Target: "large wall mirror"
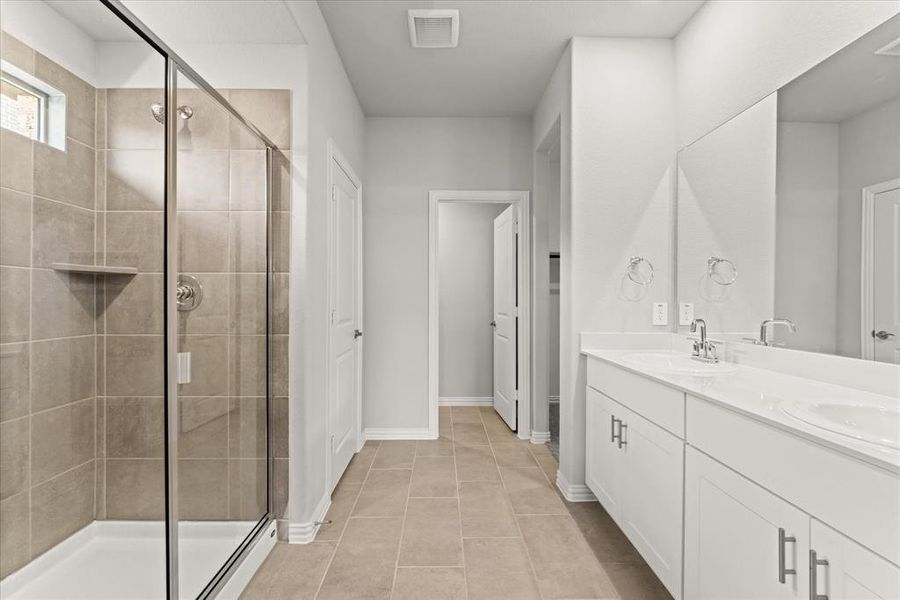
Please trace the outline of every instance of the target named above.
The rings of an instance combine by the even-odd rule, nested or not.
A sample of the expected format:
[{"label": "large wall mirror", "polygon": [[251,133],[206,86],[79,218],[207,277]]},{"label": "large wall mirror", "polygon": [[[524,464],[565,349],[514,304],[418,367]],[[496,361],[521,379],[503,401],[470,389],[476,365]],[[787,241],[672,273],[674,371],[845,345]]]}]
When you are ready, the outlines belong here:
[{"label": "large wall mirror", "polygon": [[900,364],[900,18],[896,16],[678,153],[678,302],[692,305],[695,316],[707,319],[712,333],[760,341],[760,324],[770,318],[790,321],[767,326],[766,342],[785,347]]}]

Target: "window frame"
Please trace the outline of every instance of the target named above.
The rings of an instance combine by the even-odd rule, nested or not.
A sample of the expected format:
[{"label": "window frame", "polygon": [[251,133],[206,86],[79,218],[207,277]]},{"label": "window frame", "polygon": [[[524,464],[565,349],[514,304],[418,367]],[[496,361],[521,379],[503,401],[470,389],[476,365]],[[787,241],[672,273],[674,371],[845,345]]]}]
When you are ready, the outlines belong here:
[{"label": "window frame", "polygon": [[[33,96],[38,99],[37,120],[37,136],[30,138],[36,141],[47,143],[47,136],[48,128],[50,94],[47,92],[25,81],[3,69],[0,72],[0,80],[9,84]],[[20,131],[11,130],[18,134],[23,135]]]}]

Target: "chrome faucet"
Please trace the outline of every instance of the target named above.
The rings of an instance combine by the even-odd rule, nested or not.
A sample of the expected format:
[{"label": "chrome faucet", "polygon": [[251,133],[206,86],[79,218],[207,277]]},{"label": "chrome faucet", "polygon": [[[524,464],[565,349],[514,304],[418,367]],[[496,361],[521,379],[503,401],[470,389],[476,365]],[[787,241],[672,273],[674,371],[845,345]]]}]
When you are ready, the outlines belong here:
[{"label": "chrome faucet", "polygon": [[798,329],[796,325],[789,319],[767,319],[762,322],[760,326],[760,334],[758,340],[753,340],[754,344],[768,346],[773,345],[768,339],[768,332],[769,326],[782,325],[788,328],[792,333],[796,333]]},{"label": "chrome faucet", "polygon": [[695,333],[699,330],[700,335],[699,340],[694,340],[692,358],[699,361],[707,363],[718,363],[719,360],[716,354],[716,347],[714,343],[707,338],[707,325],[704,319],[693,319],[690,328],[691,333]]}]

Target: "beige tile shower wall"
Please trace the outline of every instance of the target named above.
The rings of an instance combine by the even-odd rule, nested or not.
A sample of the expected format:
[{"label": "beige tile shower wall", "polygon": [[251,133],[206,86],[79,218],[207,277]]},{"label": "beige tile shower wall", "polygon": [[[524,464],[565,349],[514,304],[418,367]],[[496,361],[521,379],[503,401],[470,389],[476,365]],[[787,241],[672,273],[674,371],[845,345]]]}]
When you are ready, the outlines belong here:
[{"label": "beige tile shower wall", "polygon": [[95,431],[97,420],[95,404],[95,276],[63,274],[50,268],[53,262],[93,263],[95,254],[95,158],[96,89],[8,34],[1,33],[0,57],[63,92],[66,96],[65,151],[4,130],[0,131],[0,577],[6,576],[92,521],[95,513]]},{"label": "beige tile shower wall", "polygon": [[[193,118],[180,124],[178,164],[179,260],[181,271],[199,278],[205,295],[198,309],[178,315],[181,350],[192,354],[192,383],[182,386],[179,419],[179,512],[183,519],[255,519],[266,510],[265,313],[266,151],[201,91],[179,89],[179,103],[193,107]],[[161,101],[162,90],[118,89],[99,92],[106,109],[103,150],[105,170],[104,255],[106,264],[136,266],[141,272],[129,281],[108,281],[103,290],[101,361],[106,371],[101,378],[103,427],[99,451],[105,483],[98,519],[159,519],[163,516],[162,374],[151,367],[162,364],[162,238],[163,216],[162,162],[163,130],[151,117],[150,104]],[[286,504],[287,446],[287,309],[290,188],[290,166],[282,156],[276,160],[273,223],[275,286],[273,293],[273,364],[275,401],[276,513],[282,515]],[[290,146],[290,93],[285,91],[219,90],[285,150]]]}]

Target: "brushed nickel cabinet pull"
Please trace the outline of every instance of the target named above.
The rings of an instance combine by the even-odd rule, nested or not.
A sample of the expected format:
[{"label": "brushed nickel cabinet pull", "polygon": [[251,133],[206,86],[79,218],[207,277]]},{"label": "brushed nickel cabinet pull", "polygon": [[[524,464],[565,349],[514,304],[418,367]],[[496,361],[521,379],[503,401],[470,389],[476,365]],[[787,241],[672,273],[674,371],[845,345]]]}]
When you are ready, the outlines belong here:
[{"label": "brushed nickel cabinet pull", "polygon": [[809,596],[810,600],[829,600],[828,595],[826,594],[819,594],[817,588],[817,572],[819,566],[828,566],[829,562],[825,559],[819,559],[815,550],[810,549],[809,554],[810,559],[809,562],[810,577],[809,586]]},{"label": "brushed nickel cabinet pull", "polygon": [[796,569],[786,569],[786,550],[785,546],[787,542],[796,543],[796,537],[792,536],[786,536],[785,530],[782,528],[778,528],[778,581],[783,584],[786,583],[786,575],[796,575]]}]

